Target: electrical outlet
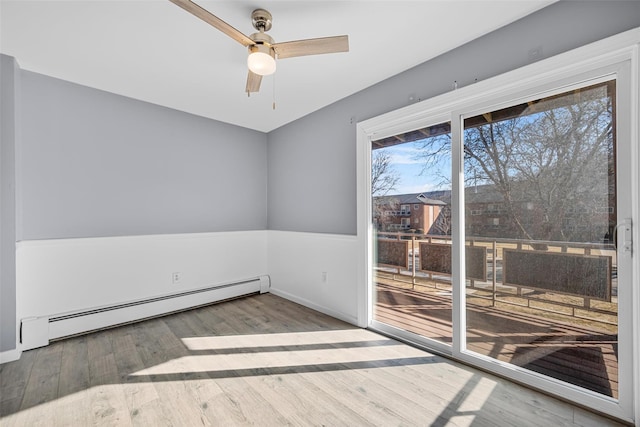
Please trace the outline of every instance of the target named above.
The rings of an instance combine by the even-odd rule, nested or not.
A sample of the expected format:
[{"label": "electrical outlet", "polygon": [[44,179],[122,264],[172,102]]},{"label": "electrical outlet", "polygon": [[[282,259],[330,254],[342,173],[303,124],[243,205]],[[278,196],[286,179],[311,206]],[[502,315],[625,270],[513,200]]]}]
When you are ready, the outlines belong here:
[{"label": "electrical outlet", "polygon": [[321,274],[321,282],[325,284],[328,283],[328,273],[324,271]]},{"label": "electrical outlet", "polygon": [[182,279],[182,273],[178,272],[173,272],[172,275],[172,282],[173,284],[177,284],[181,283]]}]

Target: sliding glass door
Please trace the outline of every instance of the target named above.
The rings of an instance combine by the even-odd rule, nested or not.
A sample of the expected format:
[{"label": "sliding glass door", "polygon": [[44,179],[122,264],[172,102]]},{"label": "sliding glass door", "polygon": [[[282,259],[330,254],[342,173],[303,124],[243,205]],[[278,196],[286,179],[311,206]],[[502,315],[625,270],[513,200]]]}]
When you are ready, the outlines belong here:
[{"label": "sliding glass door", "polygon": [[485,89],[469,87],[402,110],[362,125],[360,139],[367,175],[367,220],[361,230],[367,230],[370,327],[621,418],[632,419],[634,408],[634,318],[639,302],[633,290],[633,212],[638,203],[638,187],[633,170],[638,167],[635,133],[638,119],[631,114],[639,96],[632,91],[632,60],[616,58],[594,62],[558,76],[553,67],[542,77],[526,80],[522,71],[511,83],[499,78]]},{"label": "sliding glass door", "polygon": [[467,243],[466,266],[483,266],[490,273],[479,279],[465,278],[466,312],[465,338],[467,349],[479,355],[511,364],[614,398],[618,398],[618,260],[615,244],[616,226],[618,222],[615,117],[615,79],[483,113],[464,119],[464,193],[465,239]]},{"label": "sliding glass door", "polygon": [[[410,334],[416,334],[434,341],[436,345],[450,345],[452,341],[451,232],[451,138],[450,123],[446,122],[374,141],[371,146],[372,164],[372,220],[374,232],[374,266],[373,270],[374,290],[373,319]],[[435,147],[443,148],[440,152]]]}]

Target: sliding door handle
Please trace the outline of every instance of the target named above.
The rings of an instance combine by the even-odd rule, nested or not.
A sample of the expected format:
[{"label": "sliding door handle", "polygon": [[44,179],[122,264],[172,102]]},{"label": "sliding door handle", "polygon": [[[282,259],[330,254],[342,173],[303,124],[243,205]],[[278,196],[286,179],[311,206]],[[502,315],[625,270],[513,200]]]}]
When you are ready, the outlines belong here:
[{"label": "sliding door handle", "polygon": [[614,243],[617,250],[619,241],[621,244],[620,249],[622,253],[632,254],[633,246],[632,226],[632,222],[631,218],[625,218],[623,221],[617,224],[614,230]]}]

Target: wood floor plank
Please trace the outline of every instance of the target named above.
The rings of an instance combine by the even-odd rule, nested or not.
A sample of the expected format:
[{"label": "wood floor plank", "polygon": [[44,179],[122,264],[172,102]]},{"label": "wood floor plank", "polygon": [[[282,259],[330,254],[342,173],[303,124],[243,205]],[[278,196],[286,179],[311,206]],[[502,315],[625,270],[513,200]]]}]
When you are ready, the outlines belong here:
[{"label": "wood floor plank", "polygon": [[123,386],[124,396],[131,419],[133,425],[162,425],[165,419],[161,405],[161,401],[153,384],[147,376],[137,376],[131,375],[145,368],[137,349],[136,343],[131,333],[133,329],[129,326],[114,330],[112,343],[116,359],[116,363],[119,379]]},{"label": "wood floor plank", "polygon": [[[199,374],[194,374],[185,369],[183,373],[171,376],[155,375],[149,376],[158,395],[163,403],[162,418],[168,420],[171,424],[180,425],[211,425],[211,423],[203,413],[202,408],[190,392],[188,381],[199,378]],[[188,354],[178,337],[173,334],[165,322],[161,319],[152,319],[147,327],[141,324],[135,325],[134,330],[135,339],[138,344],[138,351],[141,360],[147,369],[162,365],[174,360],[179,360]]]},{"label": "wood floor plank", "polygon": [[[215,422],[224,425],[246,424],[285,425],[289,424],[289,420],[283,416],[281,412],[270,404],[264,395],[259,392],[250,378],[245,375],[241,376],[234,372],[225,362],[229,358],[219,358],[215,366],[191,366],[199,370],[208,369],[226,373],[221,377],[213,373],[209,373],[210,378],[219,386],[225,397],[216,396],[218,402],[230,408],[233,413],[233,418],[226,417],[220,413],[212,415]],[[198,336],[208,336],[219,334],[221,329],[227,334],[234,334],[239,332],[226,322],[213,324],[204,329],[200,324],[186,320],[181,329],[183,333]],[[233,323],[237,325],[237,318]]]},{"label": "wood floor plank", "polygon": [[96,423],[100,425],[121,425],[126,426],[131,425],[131,420],[123,391],[122,385],[118,383],[117,369],[114,355],[102,355],[92,363],[96,366],[95,371],[100,373],[100,375],[91,379],[91,387],[87,390],[88,407],[91,419]]},{"label": "wood floor plank", "polygon": [[90,383],[87,337],[82,336],[69,339],[63,342],[59,384],[58,387],[58,396],[66,396],[87,389]]},{"label": "wood floor plank", "polygon": [[38,352],[32,368],[28,382],[25,387],[25,392],[21,406],[21,410],[31,408],[37,405],[45,403],[55,399],[58,394],[58,384],[60,373],[63,344],[59,342],[42,348]]},{"label": "wood floor plank", "polygon": [[86,410],[90,404],[89,390],[83,389],[59,398],[53,406],[50,416],[51,424],[58,427],[77,426],[84,426],[92,424],[92,418],[90,412]]},{"label": "wood floor plank", "polygon": [[56,400],[57,396],[63,344],[59,343],[54,343],[46,347],[39,349],[34,360],[29,379],[25,386],[24,395],[21,404],[20,409],[25,415],[22,420],[14,420],[16,425],[43,426],[50,425],[54,412],[48,403]]},{"label": "wood floor plank", "polygon": [[[371,424],[377,424],[382,420],[386,420],[385,424],[394,424],[399,422],[411,424],[412,420],[421,419],[426,423],[438,422],[440,413],[431,411],[423,405],[425,396],[417,394],[410,399],[400,396],[388,387],[380,387],[379,379],[377,375],[385,366],[389,365],[387,361],[368,361],[359,365],[359,369],[350,369],[351,364],[344,364],[321,374],[311,373],[301,374],[317,384],[335,392],[336,387],[340,387],[340,395],[348,395],[350,399],[342,399],[352,404],[351,408],[367,419]],[[398,354],[398,358],[409,358],[416,357],[425,358],[424,362],[415,361],[415,363],[425,363],[432,356],[423,352],[400,344],[388,338],[383,338],[387,343],[408,349],[404,354]],[[365,333],[370,335],[373,346],[380,345],[380,336],[354,328],[354,332],[361,334]],[[337,354],[346,349],[338,343],[333,343],[332,346]],[[391,384],[393,388],[403,389],[405,384],[399,381]],[[288,319],[295,319],[294,313],[283,312]],[[343,324],[334,324],[333,326],[346,326]],[[450,425],[457,425],[454,420]],[[350,346],[354,343],[345,343]]]},{"label": "wood floor plank", "polygon": [[[224,391],[219,381],[212,378],[192,357],[185,360],[184,369],[197,373],[199,379],[190,381],[190,391],[203,413],[212,424],[224,426],[241,425],[248,422],[243,412],[243,408]],[[167,323],[178,337],[184,338],[199,337],[206,337],[211,335],[209,328],[203,326],[202,322],[198,321],[193,312],[187,312],[166,319]],[[208,369],[221,367],[217,366]]]},{"label": "wood floor plank", "polygon": [[32,369],[38,353],[36,352],[25,352],[19,360],[0,365],[0,417],[3,417],[18,410],[21,406],[25,388],[31,374]]},{"label": "wood floor plank", "polygon": [[[333,413],[339,413],[342,420],[349,420],[347,425],[378,424],[383,419],[392,424],[403,423],[411,424],[412,420],[421,419],[426,422],[430,420],[438,421],[439,413],[429,413],[421,404],[409,399],[400,398],[387,388],[381,387],[376,378],[371,379],[362,373],[367,372],[368,368],[376,368],[376,362],[366,362],[361,364],[359,369],[350,369],[352,365],[348,363],[337,363],[335,367],[330,367],[320,373],[303,373],[299,375],[308,380],[294,390],[307,390],[311,389],[315,391],[312,395],[316,400],[323,394],[334,395],[338,384],[342,385],[340,396],[347,392],[350,397],[349,402],[356,405],[344,405],[345,399],[336,400],[328,404]],[[300,309],[288,304],[288,308],[269,313],[271,319],[281,318],[287,325],[287,329],[296,329],[308,323],[308,320],[298,321]],[[323,329],[329,325],[349,329],[352,328],[340,322],[336,323],[329,318],[322,320],[322,316],[314,316],[315,323]],[[278,332],[278,325],[272,321],[268,323],[262,323],[263,331],[268,332]],[[272,361],[286,366],[287,358],[282,356],[285,352],[275,352]],[[317,382],[319,378],[326,378],[325,386],[329,386],[327,393],[318,393],[324,390],[314,384],[314,378]],[[339,361],[340,353],[348,350],[335,343],[330,344]],[[336,422],[321,416],[313,418],[332,426]],[[423,352],[413,349],[409,349],[413,354],[423,356]],[[280,376],[283,380],[290,380],[290,376],[285,374]],[[258,303],[255,300],[246,300],[246,304]],[[290,371],[295,374],[296,368],[291,366]],[[310,403],[314,401],[313,397],[308,397]],[[254,325],[250,324],[251,330],[255,329]],[[369,333],[374,337],[379,338],[375,334]],[[353,331],[363,332],[354,328]],[[450,425],[458,425],[454,422]]]},{"label": "wood floor plank", "polygon": [[302,375],[294,375],[286,374],[267,375],[250,378],[249,382],[255,390],[259,393],[290,422],[296,425],[304,425],[310,418],[319,424],[336,426],[341,425],[361,425],[371,422],[354,410],[343,404],[341,400],[317,386]]},{"label": "wood floor plank", "polygon": [[89,423],[89,417],[86,409],[89,404],[89,399],[88,390],[90,386],[90,377],[89,370],[87,337],[83,336],[69,339],[62,342],[62,355],[58,388],[58,393],[59,405],[56,405],[56,410],[53,416],[56,425],[61,426],[86,425]]},{"label": "wood floor plank", "polygon": [[[267,375],[269,368],[261,369],[248,369],[248,373],[243,377],[245,383],[266,400],[269,405],[289,422],[295,425],[306,425],[310,419],[319,425],[360,425],[367,424],[367,420],[356,412],[345,406],[332,394],[325,392],[303,377],[296,374],[296,366],[287,366],[290,359],[286,356],[290,353],[287,346],[277,346],[269,349],[268,355],[269,364],[287,367],[283,370],[273,375]],[[276,333],[291,329],[290,325],[284,325],[277,321],[275,312],[260,304],[258,299],[247,299],[237,306],[239,311],[253,313],[259,310],[262,314],[257,317],[235,316],[235,320],[232,325],[227,324],[226,331],[239,333],[247,328],[250,332]],[[255,351],[260,352],[263,347],[256,347]],[[255,324],[255,320],[261,321],[259,325]],[[249,339],[246,344],[252,345]],[[252,307],[242,307],[248,304]]]},{"label": "wood floor plank", "polygon": [[89,382],[90,386],[87,391],[88,409],[92,420],[96,423],[102,425],[120,425],[127,426],[132,424],[118,373],[115,354],[112,345],[112,334],[110,330],[87,335],[88,368],[90,377]]}]

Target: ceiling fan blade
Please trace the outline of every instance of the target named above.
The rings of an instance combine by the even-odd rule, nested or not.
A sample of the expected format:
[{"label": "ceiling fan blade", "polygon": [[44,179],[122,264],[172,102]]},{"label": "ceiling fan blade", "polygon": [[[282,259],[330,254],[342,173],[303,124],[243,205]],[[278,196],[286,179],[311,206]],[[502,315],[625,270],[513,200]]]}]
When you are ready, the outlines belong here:
[{"label": "ceiling fan blade", "polygon": [[274,44],[273,46],[279,59],[302,56],[342,52],[349,52],[348,35],[339,36],[320,38],[292,41]]},{"label": "ceiling fan blade", "polygon": [[262,77],[262,76],[255,73],[249,70],[248,73],[246,87],[246,92],[249,94],[254,92],[258,92],[260,88]]},{"label": "ceiling fan blade", "polygon": [[190,0],[168,0],[200,19],[206,22],[219,30],[240,43],[246,47],[255,44],[255,42],[247,36],[200,6]]}]

